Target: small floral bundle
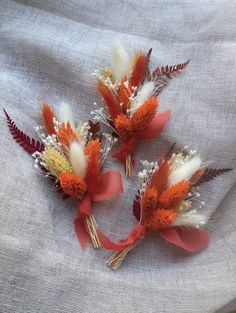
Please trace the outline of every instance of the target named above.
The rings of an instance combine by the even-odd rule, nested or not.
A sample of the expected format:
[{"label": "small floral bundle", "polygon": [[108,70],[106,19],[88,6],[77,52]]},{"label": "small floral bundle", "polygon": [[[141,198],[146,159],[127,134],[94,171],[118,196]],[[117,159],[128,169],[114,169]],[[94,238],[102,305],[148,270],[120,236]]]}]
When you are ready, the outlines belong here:
[{"label": "small floral bundle", "polygon": [[98,88],[102,96],[108,110],[107,112],[103,107],[98,107],[91,112],[95,120],[100,121],[109,126],[113,129],[113,134],[119,138],[120,142],[120,149],[112,155],[124,164],[127,176],[131,176],[134,162],[132,158],[135,148],[138,142],[144,139],[152,139],[159,135],[165,126],[170,116],[171,111],[167,110],[161,113],[158,112],[158,95],[172,77],[182,71],[187,65],[189,61],[182,64],[157,68],[151,73],[149,69],[149,62],[152,49],[146,54],[139,50],[130,58],[123,46],[117,44],[113,47],[112,54],[112,61],[111,68],[104,68],[101,73],[96,72],[98,79]]},{"label": "small floral bundle", "polygon": [[100,244],[97,234],[97,226],[92,213],[92,201],[104,201],[118,195],[123,191],[120,173],[114,171],[102,172],[102,164],[115,141],[110,134],[103,134],[105,138],[105,144],[102,146],[100,130],[99,125],[90,122],[85,124],[81,122],[75,127],[73,116],[70,106],[66,103],[62,103],[59,112],[59,122],[52,108],[47,104],[42,105],[42,114],[44,126],[36,126],[35,129],[42,142],[32,139],[20,130],[19,130],[5,110],[5,113],[9,129],[16,142],[35,158],[35,166],[54,182],[54,185],[58,191],[64,192],[64,197],[73,197],[77,199],[78,205],[78,216],[74,222],[76,233],[82,247],[86,246],[90,237],[94,246],[99,248]]},{"label": "small floral bundle", "polygon": [[190,252],[196,252],[204,248],[208,243],[208,233],[204,228],[209,220],[209,214],[205,207],[205,203],[198,200],[200,196],[198,189],[200,184],[210,180],[231,169],[211,169],[206,167],[203,163],[201,158],[196,151],[185,152],[185,150],[168,156],[158,162],[151,162],[143,161],[144,170],[139,173],[140,185],[139,192],[134,202],[133,212],[139,223],[135,226],[127,237],[117,243],[112,243],[101,234],[101,241],[103,246],[108,249],[117,251],[108,261],[109,266],[113,269],[117,269],[122,262],[126,255],[144,236],[146,232],[151,230],[156,232],[169,242]]}]

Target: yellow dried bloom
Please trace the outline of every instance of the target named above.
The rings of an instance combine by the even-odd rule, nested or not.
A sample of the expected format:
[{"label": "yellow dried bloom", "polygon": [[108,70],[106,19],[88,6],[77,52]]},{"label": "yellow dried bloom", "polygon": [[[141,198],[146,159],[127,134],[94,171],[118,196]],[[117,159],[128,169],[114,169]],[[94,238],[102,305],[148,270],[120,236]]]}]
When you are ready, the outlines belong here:
[{"label": "yellow dried bloom", "polygon": [[42,158],[43,160],[46,164],[47,169],[56,176],[59,177],[61,173],[66,172],[73,172],[72,167],[70,163],[63,154],[54,148],[52,147],[47,147],[42,154]]},{"label": "yellow dried bloom", "polygon": [[115,79],[113,73],[110,68],[105,67],[104,69],[103,67],[102,74],[105,78],[109,78],[110,80],[113,84],[115,83]]}]

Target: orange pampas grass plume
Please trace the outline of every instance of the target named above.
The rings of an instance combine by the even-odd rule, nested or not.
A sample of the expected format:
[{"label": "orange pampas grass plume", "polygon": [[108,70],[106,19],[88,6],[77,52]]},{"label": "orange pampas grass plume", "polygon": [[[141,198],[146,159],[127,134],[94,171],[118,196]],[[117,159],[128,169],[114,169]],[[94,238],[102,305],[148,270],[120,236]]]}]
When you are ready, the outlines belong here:
[{"label": "orange pampas grass plume", "polygon": [[44,124],[46,128],[49,135],[55,134],[53,119],[55,116],[53,110],[49,104],[45,103],[44,103],[41,108]]},{"label": "orange pampas grass plume", "polygon": [[76,140],[76,135],[71,126],[69,122],[67,123],[62,123],[59,129],[58,135],[59,139],[60,142],[66,146],[69,147],[69,146],[71,143],[71,142]]},{"label": "orange pampas grass plume", "polygon": [[154,174],[151,181],[151,186],[155,187],[157,191],[158,191],[160,195],[166,187],[168,179],[169,173],[170,170],[169,165],[167,160],[163,161],[159,168]]},{"label": "orange pampas grass plume", "polygon": [[135,131],[140,131],[144,130],[148,126],[155,116],[157,111],[158,102],[157,97],[152,97],[144,102],[134,113],[131,119],[132,125]]},{"label": "orange pampas grass plume", "polygon": [[150,218],[145,221],[145,227],[152,230],[156,230],[170,227],[175,219],[176,215],[175,211],[170,209],[164,209],[160,208],[155,211]]},{"label": "orange pampas grass plume", "polygon": [[190,183],[187,181],[182,181],[178,183],[171,186],[162,193],[159,199],[159,202],[162,207],[167,208],[175,208],[186,196],[188,192],[190,187]]},{"label": "orange pampas grass plume", "polygon": [[[128,80],[126,76],[122,79],[121,83],[118,88],[118,92],[119,102],[122,103],[122,111],[125,113],[130,106],[130,98],[132,94],[130,83],[129,84]],[[128,87],[126,87],[125,82],[128,82]]]},{"label": "orange pampas grass plume", "polygon": [[116,119],[115,122],[115,127],[120,137],[123,138],[123,139],[128,137],[133,134],[133,128],[131,122],[131,121],[127,116],[123,114],[119,114]]},{"label": "orange pampas grass plume", "polygon": [[84,180],[80,176],[76,176],[76,175],[70,172],[65,172],[61,174],[59,178],[61,186],[64,192],[69,195],[73,197],[79,197],[84,195],[86,191],[86,184]]},{"label": "orange pampas grass plume", "polygon": [[138,87],[140,84],[147,67],[147,56],[141,52],[137,52],[139,53],[136,53],[133,67],[133,71],[130,80],[131,86],[136,87]]},{"label": "orange pampas grass plume", "polygon": [[146,220],[146,217],[150,216],[155,209],[156,209],[158,197],[158,194],[155,188],[153,187],[149,187],[151,188],[147,188],[143,196],[141,201],[142,215],[142,219]]},{"label": "orange pampas grass plume", "polygon": [[111,90],[105,85],[103,81],[99,80],[98,81],[98,88],[104,100],[107,105],[109,112],[109,113],[113,119],[120,113],[121,113],[121,109],[119,104],[117,102]]},{"label": "orange pampas grass plume", "polygon": [[101,145],[99,139],[95,139],[95,140],[90,141],[85,148],[84,152],[85,154],[88,158],[88,164],[87,168],[86,179],[88,186],[90,192],[92,187],[95,186],[95,187],[99,184],[100,180],[101,173],[100,168],[100,155]]}]

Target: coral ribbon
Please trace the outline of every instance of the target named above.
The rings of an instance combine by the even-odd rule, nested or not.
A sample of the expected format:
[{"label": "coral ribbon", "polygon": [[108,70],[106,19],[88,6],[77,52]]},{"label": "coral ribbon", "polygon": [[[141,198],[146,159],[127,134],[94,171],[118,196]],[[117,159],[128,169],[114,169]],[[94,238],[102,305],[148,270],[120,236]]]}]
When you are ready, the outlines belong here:
[{"label": "coral ribbon", "polygon": [[158,232],[164,239],[173,244],[189,252],[197,252],[201,250],[207,246],[209,242],[209,236],[208,231],[202,229],[188,228],[185,229],[176,227],[171,227],[171,228],[159,230]]},{"label": "coral ribbon", "polygon": [[85,218],[92,214],[92,201],[101,201],[108,200],[118,195],[123,192],[122,182],[120,173],[116,171],[109,171],[101,174],[101,182],[97,189],[96,193],[90,194],[92,193],[87,193],[83,199],[78,201],[78,217],[74,221],[75,231],[81,246],[83,248],[87,246],[89,240],[89,236],[85,224]]},{"label": "coral ribbon", "polygon": [[[165,240],[189,252],[197,252],[201,250],[208,245],[209,240],[209,236],[207,231],[202,229],[198,229],[188,228],[184,229],[176,227],[172,227],[167,229],[160,229],[158,232]],[[110,240],[103,234],[99,231],[98,233],[100,241],[103,247],[110,250],[120,251],[124,249],[129,245],[133,244],[140,240],[144,237],[146,231],[144,227],[139,223],[131,230],[129,235],[123,239],[115,243]]]},{"label": "coral ribbon", "polygon": [[143,239],[145,234],[145,228],[139,223],[137,224],[136,224],[127,237],[115,243],[113,242],[108,238],[99,230],[98,231],[99,238],[101,243],[103,247],[109,250],[111,250],[120,251],[124,249],[128,246],[137,242],[138,241]]},{"label": "coral ribbon", "polygon": [[171,113],[171,110],[167,110],[165,111],[157,114],[147,128],[143,131],[137,132],[127,140],[125,141],[121,141],[120,149],[116,152],[113,155],[113,157],[118,159],[119,160],[123,163],[125,163],[126,157],[128,155],[132,155],[137,144],[139,140],[150,139],[152,139],[159,135],[162,131],[167,123]]}]

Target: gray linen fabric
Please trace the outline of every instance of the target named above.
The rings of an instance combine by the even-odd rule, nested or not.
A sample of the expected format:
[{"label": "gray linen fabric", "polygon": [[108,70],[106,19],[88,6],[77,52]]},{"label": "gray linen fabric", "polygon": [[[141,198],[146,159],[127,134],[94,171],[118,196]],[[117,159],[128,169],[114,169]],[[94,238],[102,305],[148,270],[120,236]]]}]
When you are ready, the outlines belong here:
[{"label": "gray linen fabric", "polygon": [[[160,96],[160,110],[172,107],[173,113],[168,126],[159,139],[146,142],[137,150],[136,159],[152,160],[166,152],[174,141],[180,147],[188,145],[199,150],[202,156],[215,162],[216,167],[236,167],[236,94],[235,90],[236,72],[236,43],[235,39],[236,1],[219,0],[181,1],[148,0],[142,1],[103,1],[62,0],[20,1],[0,0],[0,107],[5,107],[21,129],[34,136],[33,126],[39,123],[39,105],[46,100],[57,108],[62,100],[70,102],[78,119],[88,118],[94,101],[101,102],[91,73],[108,62],[111,43],[117,38],[126,45],[130,52],[137,48],[153,49],[151,66],[174,63],[192,59],[186,72],[174,79]],[[208,211],[215,214],[209,225],[211,242],[208,248],[195,255],[191,255],[169,244],[157,236],[151,234],[128,255],[122,267],[116,273],[106,267],[105,261],[110,255],[109,251],[100,250],[96,251],[90,246],[85,251],[81,250],[73,229],[73,220],[76,213],[75,203],[71,200],[63,201],[60,195],[50,191],[50,183],[33,168],[31,158],[11,139],[1,112],[0,187],[0,313],[98,312],[153,313],[191,312],[195,313],[226,312],[236,309],[236,254],[235,173],[231,172],[201,187],[202,198],[207,204]],[[119,198],[94,207],[96,217],[101,228],[115,240],[127,234],[136,221],[131,214],[132,200],[138,186],[137,175],[128,181],[123,174],[125,194]],[[108,157],[106,168],[124,169],[116,162]],[[140,166],[137,162],[136,175]]]}]

